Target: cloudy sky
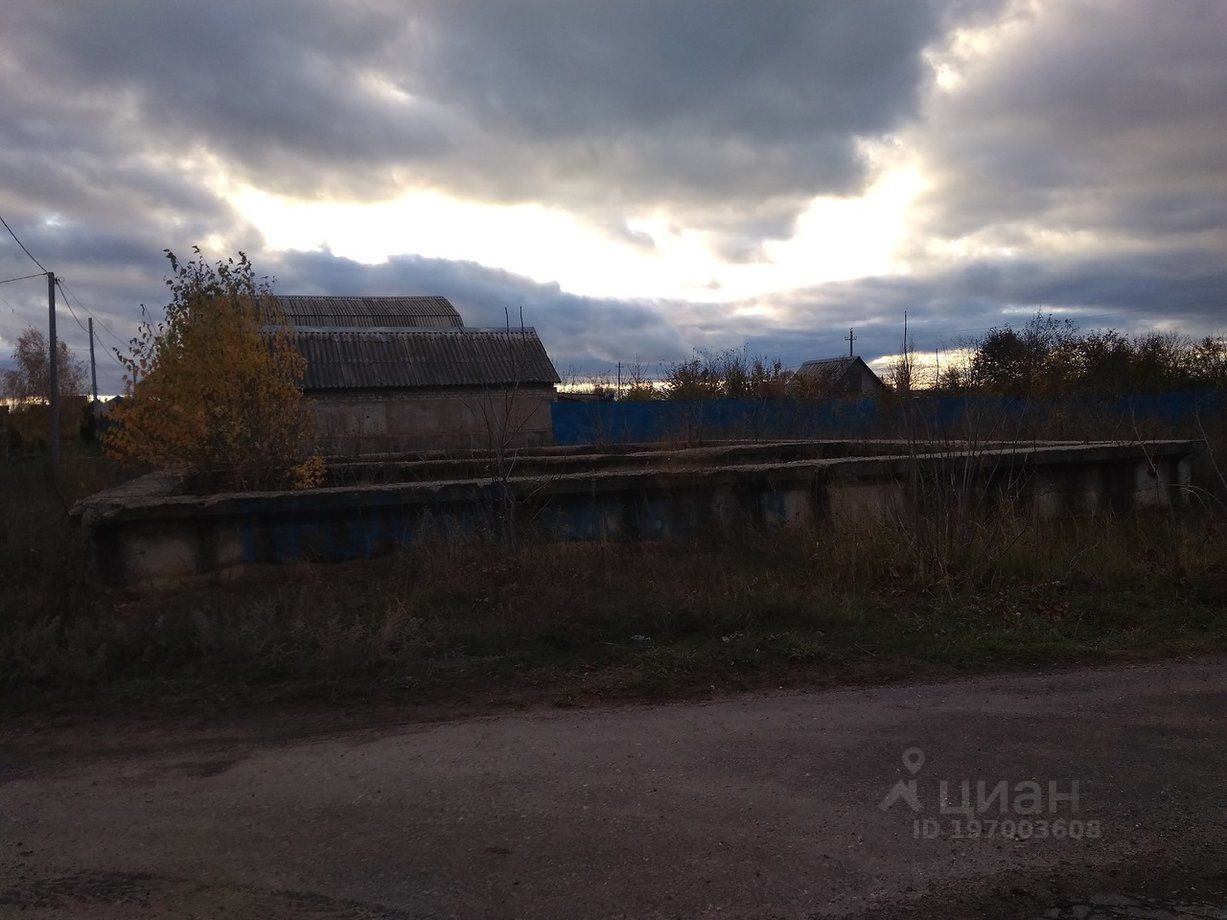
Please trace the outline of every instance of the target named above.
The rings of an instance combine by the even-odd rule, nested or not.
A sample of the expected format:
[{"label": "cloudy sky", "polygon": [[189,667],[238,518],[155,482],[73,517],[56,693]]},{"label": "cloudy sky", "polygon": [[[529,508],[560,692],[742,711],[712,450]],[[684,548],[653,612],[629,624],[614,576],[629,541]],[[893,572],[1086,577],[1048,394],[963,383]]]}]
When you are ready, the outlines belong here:
[{"label": "cloudy sky", "polygon": [[[164,303],[165,248],[220,256],[244,249],[283,293],[445,294],[473,325],[502,325],[505,308],[538,328],[560,370],[601,371],[620,361],[653,364],[686,358],[694,349],[743,346],[791,364],[843,351],[849,326],[867,359],[898,351],[905,309],[917,349],[929,352],[1040,310],[1064,312],[1085,326],[1227,332],[1227,1],[1215,0],[831,0],[534,2],[530,0],[264,0],[253,2],[41,0],[0,9],[0,212],[38,259],[66,279],[78,318],[98,317],[101,346],[128,339],[144,305]],[[6,355],[24,326],[45,323],[45,286],[36,280],[0,285],[0,352]],[[36,270],[12,240],[0,239],[0,279]],[[99,354],[100,389],[119,387],[118,365]],[[87,339],[65,311],[59,329],[75,349]]]}]

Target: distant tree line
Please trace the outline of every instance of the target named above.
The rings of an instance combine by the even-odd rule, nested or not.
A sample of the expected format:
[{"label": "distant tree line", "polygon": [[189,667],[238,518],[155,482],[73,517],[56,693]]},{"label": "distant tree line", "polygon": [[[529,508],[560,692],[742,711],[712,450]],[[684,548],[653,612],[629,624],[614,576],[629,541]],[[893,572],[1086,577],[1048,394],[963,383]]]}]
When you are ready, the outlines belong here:
[{"label": "distant tree line", "polygon": [[780,398],[786,395],[785,388],[791,375],[780,360],[750,355],[747,347],[722,350],[696,350],[692,358],[658,367],[659,376],[654,376],[638,361],[624,366],[620,379],[616,381],[605,375],[590,377],[573,385],[574,389],[603,400],[633,401]]},{"label": "distant tree line", "polygon": [[[975,393],[1029,397],[1080,395],[1116,396],[1204,389],[1227,389],[1227,339],[1212,337],[1196,339],[1172,331],[1127,335],[1111,329],[1083,331],[1070,321],[1039,313],[1022,326],[996,326],[980,339],[963,340],[937,372],[920,367],[910,343],[904,353],[895,357],[882,374],[888,393],[922,392]],[[590,379],[585,390],[599,398],[629,401],[669,399],[684,400],[727,399],[820,399],[834,396],[820,379],[798,377],[779,360],[750,354],[746,347],[718,351],[698,350],[691,359],[664,366],[655,378],[635,362],[625,368],[619,385],[606,376]]]},{"label": "distant tree line", "polygon": [[780,397],[784,395],[784,386],[788,376],[780,360],[748,355],[748,350],[744,347],[715,352],[707,351],[699,352],[688,361],[673,364],[667,369],[660,392],[664,398],[685,400],[704,399],[744,399]]},{"label": "distant tree line", "polygon": [[1117,396],[1227,387],[1227,339],[1208,337],[1198,340],[1173,332],[1154,332],[1129,336],[1110,329],[1082,331],[1069,320],[1038,314],[1019,329],[1009,325],[994,328],[981,339],[965,344],[965,359],[944,369],[937,378],[938,389],[951,392],[980,392],[1025,397],[1076,395]]}]

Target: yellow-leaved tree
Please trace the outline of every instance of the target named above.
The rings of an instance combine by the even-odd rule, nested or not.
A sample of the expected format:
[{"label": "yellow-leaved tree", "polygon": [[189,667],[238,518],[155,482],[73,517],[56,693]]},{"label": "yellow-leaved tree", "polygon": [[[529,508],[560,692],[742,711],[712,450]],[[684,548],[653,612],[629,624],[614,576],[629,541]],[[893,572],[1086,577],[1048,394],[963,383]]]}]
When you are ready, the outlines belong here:
[{"label": "yellow-leaved tree", "polygon": [[245,253],[210,265],[195,247],[193,261],[181,262],[167,249],[173,275],[166,282],[172,294],[161,321],[147,318],[132,341],[130,353],[118,355],[127,369],[124,398],[112,413],[113,424],[106,437],[107,449],[115,457],[149,466],[182,469],[192,474],[199,488],[245,490],[319,485],[319,459],[306,460],[310,434],[310,415],[302,399],[301,385],[305,366],[286,321],[272,296],[267,278],[258,278]]}]

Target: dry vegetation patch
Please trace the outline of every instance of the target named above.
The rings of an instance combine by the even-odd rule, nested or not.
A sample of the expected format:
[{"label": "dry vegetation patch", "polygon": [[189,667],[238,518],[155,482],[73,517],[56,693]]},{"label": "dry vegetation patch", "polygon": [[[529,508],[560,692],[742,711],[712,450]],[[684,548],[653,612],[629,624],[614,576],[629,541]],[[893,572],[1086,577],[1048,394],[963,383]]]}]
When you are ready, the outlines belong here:
[{"label": "dry vegetation patch", "polygon": [[812,686],[1065,663],[1215,652],[1227,649],[1227,531],[1215,510],[1048,521],[1015,517],[968,523],[960,540],[935,539],[927,527],[900,520],[803,531],[723,531],[689,544],[522,544],[513,550],[479,537],[424,545],[372,562],[286,568],[254,579],[146,596],[99,589],[86,579],[83,541],[63,512],[75,497],[98,488],[112,473],[102,460],[78,455],[53,478],[36,463],[11,466],[3,488],[3,609],[0,621],[0,689],[9,712],[54,706],[107,707],[181,699],[257,701],[292,698],[548,701],[559,703],[668,696],[787,684]]}]

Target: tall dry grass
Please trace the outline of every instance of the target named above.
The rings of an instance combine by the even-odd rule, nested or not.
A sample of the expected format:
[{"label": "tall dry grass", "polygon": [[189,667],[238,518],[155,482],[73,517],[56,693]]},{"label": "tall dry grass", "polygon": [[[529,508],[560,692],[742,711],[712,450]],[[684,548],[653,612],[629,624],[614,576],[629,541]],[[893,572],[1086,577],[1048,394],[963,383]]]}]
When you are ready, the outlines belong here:
[{"label": "tall dry grass", "polygon": [[1201,649],[1227,640],[1227,543],[1219,517],[1151,514],[1044,522],[1021,518],[979,524],[974,555],[962,543],[934,542],[899,519],[794,531],[722,531],[688,544],[530,544],[511,549],[491,539],[453,540],[414,548],[381,560],[333,566],[298,566],[253,580],[144,597],[97,590],[60,551],[71,533],[43,531],[25,564],[6,567],[4,576],[22,581],[0,624],[0,691],[21,706],[115,694],[148,698],[176,692],[329,694],[483,692],[490,686],[566,687],[610,684],[632,693],[722,684],[732,676],[811,667],[831,675],[847,674],[848,661],[868,660],[891,676],[944,660],[968,667],[1069,657],[1098,646],[1149,652],[1176,640]]}]

